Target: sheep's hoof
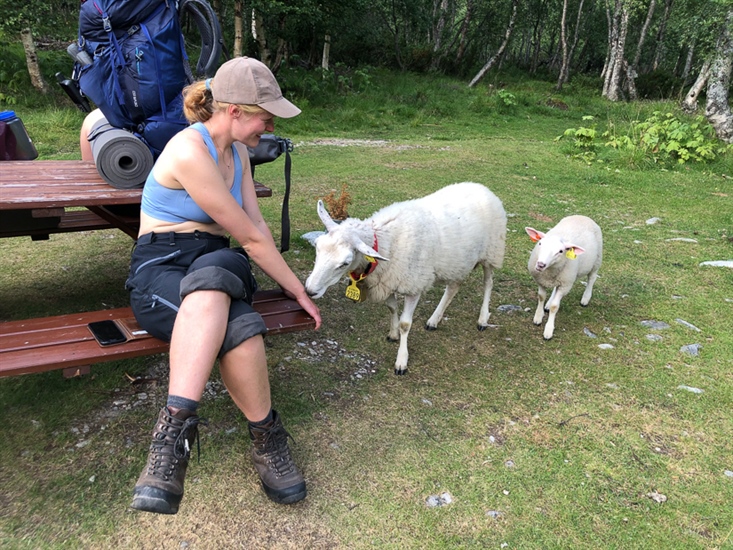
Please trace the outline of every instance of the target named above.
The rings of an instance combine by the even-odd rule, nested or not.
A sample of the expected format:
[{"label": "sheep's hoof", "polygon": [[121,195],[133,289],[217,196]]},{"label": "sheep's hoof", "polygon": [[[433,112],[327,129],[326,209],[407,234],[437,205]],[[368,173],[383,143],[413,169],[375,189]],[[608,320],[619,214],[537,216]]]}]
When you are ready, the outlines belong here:
[{"label": "sheep's hoof", "polygon": [[425,329],[429,331],[433,331],[437,330],[437,326],[432,326],[428,324],[426,324]]},{"label": "sheep's hoof", "polygon": [[489,326],[481,325],[477,325],[477,329],[482,332],[486,330],[488,327]]},{"label": "sheep's hoof", "polygon": [[401,376],[406,374],[407,372],[407,368],[402,369],[396,368],[395,367],[395,372],[394,370],[395,375]]},{"label": "sheep's hoof", "polygon": [[399,342],[399,338],[393,338],[389,336],[387,336],[386,339],[387,341],[392,342]]},{"label": "sheep's hoof", "polygon": [[547,341],[551,340],[553,336],[551,335],[548,337],[543,335],[544,340]]}]

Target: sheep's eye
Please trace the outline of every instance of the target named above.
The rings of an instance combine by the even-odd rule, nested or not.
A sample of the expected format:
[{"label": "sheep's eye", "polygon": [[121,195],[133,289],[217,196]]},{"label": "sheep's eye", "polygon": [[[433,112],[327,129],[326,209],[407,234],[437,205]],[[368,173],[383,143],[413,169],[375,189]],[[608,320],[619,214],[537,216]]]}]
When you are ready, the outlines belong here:
[{"label": "sheep's eye", "polygon": [[340,268],[347,267],[349,264],[348,260],[347,262],[343,262],[339,267]]}]

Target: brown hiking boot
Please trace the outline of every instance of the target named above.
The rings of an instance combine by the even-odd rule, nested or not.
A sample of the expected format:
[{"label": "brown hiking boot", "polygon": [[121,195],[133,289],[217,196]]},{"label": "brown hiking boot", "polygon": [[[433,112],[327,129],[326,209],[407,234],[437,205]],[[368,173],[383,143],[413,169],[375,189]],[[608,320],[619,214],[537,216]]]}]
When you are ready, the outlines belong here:
[{"label": "brown hiking boot", "polygon": [[191,446],[198,438],[198,424],[206,422],[190,411],[183,409],[172,415],[167,407],[162,407],[152,437],[147,464],[136,484],[133,495],[132,509],[163,514],[176,514],[184,492],[184,480],[189,459]]},{"label": "brown hiking boot", "polygon": [[273,419],[271,423],[262,427],[249,425],[250,436],[253,441],[253,448],[252,453],[254,464],[262,483],[263,488],[267,496],[275,502],[283,504],[290,504],[301,500],[307,496],[306,485],[303,477],[292,460],[288,443],[288,437],[293,438],[284,428],[277,412],[273,410]]}]

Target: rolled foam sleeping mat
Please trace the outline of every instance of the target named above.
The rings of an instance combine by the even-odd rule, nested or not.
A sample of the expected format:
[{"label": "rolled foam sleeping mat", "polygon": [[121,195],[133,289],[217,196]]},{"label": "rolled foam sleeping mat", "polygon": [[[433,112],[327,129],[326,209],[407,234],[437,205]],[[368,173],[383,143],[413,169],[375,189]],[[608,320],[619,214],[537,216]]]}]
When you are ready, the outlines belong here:
[{"label": "rolled foam sleeping mat", "polygon": [[99,173],[111,186],[121,189],[128,189],[142,187],[154,163],[153,155],[145,143],[129,131],[111,126],[106,119],[102,119],[93,125],[88,138],[91,144],[93,158]]}]

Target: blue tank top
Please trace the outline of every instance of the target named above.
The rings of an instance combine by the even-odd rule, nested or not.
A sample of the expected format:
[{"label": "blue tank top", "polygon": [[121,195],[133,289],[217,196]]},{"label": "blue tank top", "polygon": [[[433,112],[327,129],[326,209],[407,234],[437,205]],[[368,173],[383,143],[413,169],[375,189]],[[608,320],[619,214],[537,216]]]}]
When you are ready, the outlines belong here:
[{"label": "blue tank top", "polygon": [[[151,170],[147,178],[143,191],[141,205],[142,212],[158,220],[175,223],[190,221],[207,224],[214,223],[213,219],[200,208],[185,189],[173,189],[165,187],[158,183]],[[232,144],[232,151],[234,162],[234,183],[230,191],[232,195],[241,207],[243,203],[241,186],[242,182],[242,163],[236,149]],[[218,164],[218,153],[211,137],[206,127],[200,122],[189,126],[201,134],[214,161]]]}]

